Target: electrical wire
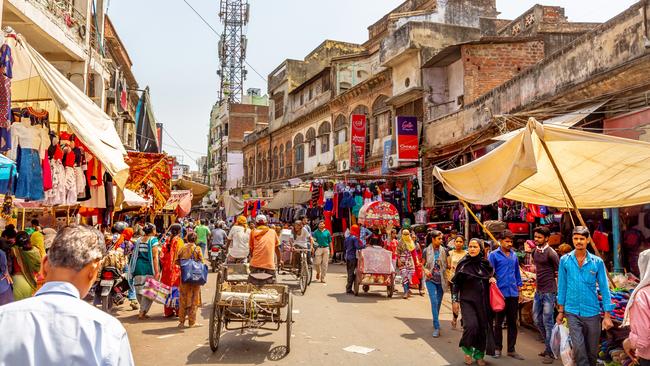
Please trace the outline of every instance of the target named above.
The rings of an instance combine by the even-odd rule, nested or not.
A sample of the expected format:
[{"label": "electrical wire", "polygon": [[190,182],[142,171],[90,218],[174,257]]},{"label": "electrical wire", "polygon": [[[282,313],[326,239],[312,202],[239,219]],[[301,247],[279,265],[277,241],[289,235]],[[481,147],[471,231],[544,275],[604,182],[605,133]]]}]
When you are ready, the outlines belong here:
[{"label": "electrical wire", "polygon": [[[221,35],[194,7],[186,0],[182,0],[203,22],[203,23],[211,29],[217,36],[217,37],[221,37]],[[267,79],[260,73],[249,63],[244,59],[244,63],[256,74],[263,80],[266,85]]]}]

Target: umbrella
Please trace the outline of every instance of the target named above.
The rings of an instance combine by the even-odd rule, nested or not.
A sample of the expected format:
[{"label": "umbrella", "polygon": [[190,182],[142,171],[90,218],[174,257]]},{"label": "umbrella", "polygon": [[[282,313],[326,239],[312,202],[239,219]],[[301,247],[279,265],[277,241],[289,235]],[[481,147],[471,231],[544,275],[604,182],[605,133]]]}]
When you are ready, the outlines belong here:
[{"label": "umbrella", "polygon": [[377,201],[364,204],[359,211],[359,215],[358,220],[360,224],[367,227],[372,226],[400,226],[400,216],[395,206],[388,202],[382,201]]}]

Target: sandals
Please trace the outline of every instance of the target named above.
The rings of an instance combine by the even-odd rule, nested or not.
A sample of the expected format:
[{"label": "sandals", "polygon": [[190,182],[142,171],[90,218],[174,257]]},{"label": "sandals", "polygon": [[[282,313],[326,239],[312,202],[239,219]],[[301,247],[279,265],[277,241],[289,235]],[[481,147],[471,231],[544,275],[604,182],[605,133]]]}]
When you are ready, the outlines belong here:
[{"label": "sandals", "polygon": [[478,366],[486,366],[487,364],[487,362],[483,359],[478,359],[480,360],[476,360]]},{"label": "sandals", "polygon": [[453,319],[451,323],[452,329],[454,329],[454,331],[457,327],[457,319]]},{"label": "sandals", "polygon": [[467,365],[472,365],[474,361],[472,357],[468,355],[465,355],[464,358],[464,363]]}]

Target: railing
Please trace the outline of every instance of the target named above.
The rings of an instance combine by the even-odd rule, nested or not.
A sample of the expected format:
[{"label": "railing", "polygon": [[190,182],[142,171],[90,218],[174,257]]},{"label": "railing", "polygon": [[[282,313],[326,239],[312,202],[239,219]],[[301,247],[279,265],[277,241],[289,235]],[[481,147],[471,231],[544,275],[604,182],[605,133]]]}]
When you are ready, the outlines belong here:
[{"label": "railing", "polygon": [[83,45],[85,35],[87,30],[86,27],[86,15],[81,13],[78,9],[75,8],[72,0],[26,0],[35,6],[43,9],[44,13],[67,34],[69,38],[78,43]]}]

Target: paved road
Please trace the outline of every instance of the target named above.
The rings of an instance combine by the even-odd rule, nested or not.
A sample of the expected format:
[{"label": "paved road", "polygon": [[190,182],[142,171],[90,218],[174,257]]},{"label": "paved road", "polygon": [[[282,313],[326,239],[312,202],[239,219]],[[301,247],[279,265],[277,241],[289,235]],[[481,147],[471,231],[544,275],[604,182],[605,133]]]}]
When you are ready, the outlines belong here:
[{"label": "paved road", "polygon": [[[333,264],[330,268],[327,284],[313,283],[303,297],[297,292],[294,296],[294,320],[291,353],[279,361],[269,361],[270,350],[284,345],[286,334],[284,326],[277,332],[264,331],[245,333],[229,332],[222,335],[219,352],[212,353],[207,343],[210,306],[206,305],[201,309],[202,327],[178,330],[176,321],[162,318],[162,305],[154,304],[151,313],[152,318],[145,321],[137,321],[136,312],[128,310],[123,306],[116,314],[124,324],[128,332],[137,365],[192,365],[209,364],[232,365],[255,365],[265,363],[284,365],[306,364],[313,365],[371,365],[375,366],[392,365],[462,365],[462,354],[457,346],[461,332],[450,330],[451,310],[447,294],[441,316],[442,334],[437,340],[431,336],[432,328],[430,308],[427,296],[416,296],[404,301],[399,295],[391,299],[387,299],[385,290],[379,287],[372,288],[370,293],[357,297],[343,293],[345,279],[345,266]],[[522,330],[519,335],[517,350],[527,358],[524,362],[505,357],[498,360],[488,357],[487,362],[496,365],[537,365],[542,363],[536,354],[544,347],[534,340],[534,333],[529,330]],[[204,304],[209,303],[213,296],[215,277],[211,274],[209,282],[202,291]],[[347,352],[342,349],[352,345],[356,345],[375,349],[367,355]],[[288,276],[281,276],[282,280],[295,286],[295,282]]]}]

